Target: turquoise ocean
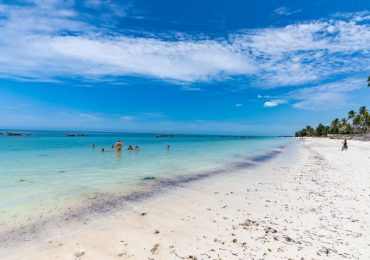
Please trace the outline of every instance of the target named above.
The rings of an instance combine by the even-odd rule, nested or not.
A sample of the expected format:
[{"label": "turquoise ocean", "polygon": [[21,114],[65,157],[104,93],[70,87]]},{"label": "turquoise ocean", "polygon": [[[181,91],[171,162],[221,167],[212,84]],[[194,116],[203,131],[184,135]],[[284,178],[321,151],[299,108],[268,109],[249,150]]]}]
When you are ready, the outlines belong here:
[{"label": "turquoise ocean", "polygon": [[[88,136],[74,137],[66,137],[65,132],[49,131],[27,131],[31,136],[8,136],[0,135],[0,224],[5,225],[9,222],[16,222],[26,217],[32,216],[64,204],[74,202],[80,202],[94,194],[108,194],[112,192],[122,192],[132,190],[151,179],[162,179],[185,175],[199,174],[203,171],[211,170],[266,154],[279,147],[287,145],[291,142],[291,138],[271,137],[208,136],[192,135],[178,135],[166,137],[159,137],[155,134],[132,134],[84,132]],[[120,153],[112,150],[112,145],[118,140],[124,141],[124,149]],[[128,145],[141,147],[139,152],[127,150]],[[169,144],[171,149],[166,149]],[[94,150],[92,144],[96,145]],[[104,148],[105,152],[100,151]]]}]

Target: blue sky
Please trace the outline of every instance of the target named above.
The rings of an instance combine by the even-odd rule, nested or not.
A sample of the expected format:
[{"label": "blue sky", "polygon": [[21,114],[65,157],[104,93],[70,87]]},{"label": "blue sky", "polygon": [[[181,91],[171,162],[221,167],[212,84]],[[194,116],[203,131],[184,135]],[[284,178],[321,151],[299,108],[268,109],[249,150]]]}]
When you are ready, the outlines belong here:
[{"label": "blue sky", "polygon": [[307,124],[328,123],[335,117],[342,117],[349,111],[363,105],[370,106],[370,90],[366,86],[366,79],[370,71],[370,2],[361,0],[280,1],[276,0],[250,1],[189,0],[185,1],[149,0],[116,1],[112,0],[20,0],[16,1],[0,0],[0,128],[150,132],[283,135],[290,134]]}]

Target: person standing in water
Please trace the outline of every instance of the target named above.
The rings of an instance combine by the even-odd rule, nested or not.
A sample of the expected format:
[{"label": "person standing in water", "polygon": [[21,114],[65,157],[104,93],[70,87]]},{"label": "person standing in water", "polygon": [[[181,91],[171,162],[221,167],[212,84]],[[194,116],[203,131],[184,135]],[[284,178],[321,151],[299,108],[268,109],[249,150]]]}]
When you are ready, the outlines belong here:
[{"label": "person standing in water", "polygon": [[117,151],[122,151],[123,144],[122,143],[119,139],[116,143],[115,148],[116,146]]},{"label": "person standing in water", "polygon": [[169,152],[170,148],[170,145],[167,145],[167,149]]}]

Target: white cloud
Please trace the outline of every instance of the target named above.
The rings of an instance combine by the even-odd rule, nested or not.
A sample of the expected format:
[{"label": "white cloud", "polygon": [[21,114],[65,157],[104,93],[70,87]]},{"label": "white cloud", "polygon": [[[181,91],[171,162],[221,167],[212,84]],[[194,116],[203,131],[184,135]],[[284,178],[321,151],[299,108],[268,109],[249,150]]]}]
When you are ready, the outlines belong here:
[{"label": "white cloud", "polygon": [[165,117],[167,117],[164,113],[160,112],[143,112],[136,114],[142,118],[147,119],[167,118]]},{"label": "white cloud", "polygon": [[359,89],[366,85],[365,79],[355,78],[350,78],[341,81],[313,86],[292,91],[285,95],[288,98],[296,102],[293,105],[294,107],[302,109],[315,110],[324,110],[329,109],[335,107],[337,108],[349,103],[348,96],[351,92]]},{"label": "white cloud", "polygon": [[370,69],[370,30],[368,14],[361,13],[357,13],[345,18],[340,18],[325,20],[319,20],[308,22],[293,24],[279,28],[271,28],[249,31],[242,35],[237,36],[234,44],[238,44],[241,49],[247,49],[255,57],[258,64],[259,71],[257,78],[261,83],[267,86],[284,86],[304,84],[310,82],[318,81],[334,75],[347,74],[360,71],[366,71]]},{"label": "white cloud", "polygon": [[142,120],[147,121],[157,120],[166,118],[166,116],[164,113],[158,112],[141,112],[139,113],[135,113],[128,115],[120,116],[121,120],[126,121]]},{"label": "white cloud", "polygon": [[[366,86],[366,79],[353,77],[328,83],[313,85],[302,88],[297,88],[297,89],[274,97],[270,100],[264,103],[264,107],[275,107],[281,104],[291,103],[294,108],[309,110],[326,110],[335,108],[336,109],[351,106],[357,106],[356,101],[351,99],[354,95],[352,93]],[[258,98],[271,98],[268,96],[258,95]]]},{"label": "white cloud", "polygon": [[302,11],[301,9],[297,10],[293,10],[293,9],[286,7],[280,7],[274,10],[275,15],[276,14],[284,16],[288,16],[298,13]]},{"label": "white cloud", "polygon": [[[187,83],[224,79],[233,76],[247,76],[253,78],[261,87],[274,87],[296,85],[315,82],[337,75],[368,71],[370,67],[370,30],[368,13],[361,13],[344,16],[338,16],[331,19],[299,23],[277,28],[264,28],[246,31],[231,35],[226,39],[200,39],[188,36],[168,40],[158,37],[130,37],[126,35],[107,34],[105,30],[88,23],[74,8],[74,1],[39,0],[30,5],[12,5],[0,4],[0,46],[0,77],[28,80],[50,80],[60,77],[79,77],[94,80],[110,77],[130,75],[157,78],[164,80]],[[108,5],[110,1],[90,0],[84,3],[91,6]]]},{"label": "white cloud", "polygon": [[242,107],[244,105],[240,103],[237,103],[236,105],[235,103],[235,107]]},{"label": "white cloud", "polygon": [[[107,11],[115,16],[122,17],[126,16],[127,12],[127,10],[131,5],[130,1],[125,1],[125,3],[122,3],[122,0],[119,5],[114,2],[115,1],[109,0],[84,0],[83,5],[87,8],[99,10],[100,11],[98,12]],[[106,18],[109,18],[105,15],[102,15]]]},{"label": "white cloud", "polygon": [[131,116],[123,116],[122,115],[121,120],[126,121],[132,121],[136,118],[135,117]]},{"label": "white cloud", "polygon": [[287,103],[287,101],[283,99],[274,99],[276,100],[267,101],[264,103],[264,107],[275,107],[279,105]]},{"label": "white cloud", "polygon": [[102,1],[100,0],[85,0],[84,5],[89,8],[98,8],[102,5]]},{"label": "white cloud", "polygon": [[79,113],[78,116],[82,119],[84,120],[95,121],[99,120],[99,117],[95,115],[87,113]]}]

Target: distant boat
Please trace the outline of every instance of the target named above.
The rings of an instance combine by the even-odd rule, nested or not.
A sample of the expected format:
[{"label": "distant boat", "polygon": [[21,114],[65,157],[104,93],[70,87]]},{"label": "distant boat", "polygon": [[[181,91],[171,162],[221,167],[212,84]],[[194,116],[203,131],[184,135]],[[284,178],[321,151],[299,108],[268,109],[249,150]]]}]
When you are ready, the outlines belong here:
[{"label": "distant boat", "polygon": [[78,137],[87,136],[87,134],[83,134],[82,132],[82,134],[72,133],[66,133],[65,136],[70,137]]},{"label": "distant boat", "polygon": [[10,132],[6,132],[5,135],[10,136],[28,136],[32,134],[30,133],[24,133]]},{"label": "distant boat", "polygon": [[175,135],[171,134],[160,134],[162,135],[157,135],[156,138],[164,138],[171,137],[175,137]]}]

